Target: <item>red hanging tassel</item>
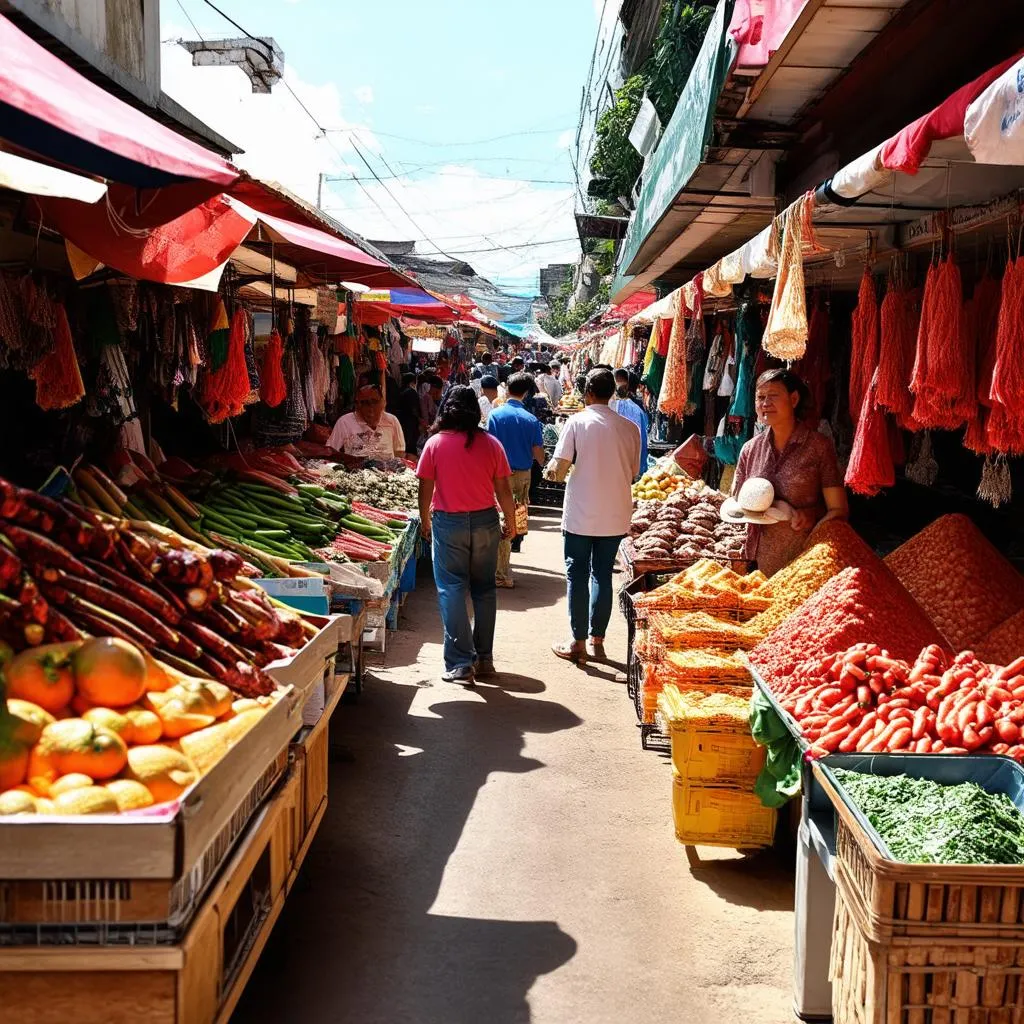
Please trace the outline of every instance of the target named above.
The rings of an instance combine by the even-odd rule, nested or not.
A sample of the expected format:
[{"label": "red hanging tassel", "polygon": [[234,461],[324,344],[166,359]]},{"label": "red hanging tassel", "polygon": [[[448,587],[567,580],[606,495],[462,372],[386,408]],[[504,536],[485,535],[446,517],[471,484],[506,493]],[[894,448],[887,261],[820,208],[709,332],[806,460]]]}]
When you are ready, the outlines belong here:
[{"label": "red hanging tassel", "polygon": [[882,301],[880,319],[880,348],[876,400],[879,406],[895,415],[901,424],[907,423],[912,413],[913,401],[908,386],[914,355],[917,331],[916,295],[911,289],[891,287]]},{"label": "red hanging tassel", "polygon": [[262,401],[271,408],[275,408],[283,402],[287,396],[287,390],[282,368],[283,356],[283,343],[279,332],[276,328],[272,330],[269,342],[264,350],[260,373],[261,388],[260,392]]},{"label": "red hanging tassel", "polygon": [[894,486],[895,481],[895,471],[889,436],[889,427],[886,415],[876,404],[877,371],[864,396],[844,483],[856,493],[868,496],[877,495],[882,488]]},{"label": "red hanging tassel", "polygon": [[1003,278],[995,346],[996,354],[989,396],[991,407],[985,429],[986,439],[993,450],[1001,454],[1024,454],[1024,418],[1017,409],[1024,397],[1012,389],[1021,387],[1024,376],[1021,364],[1024,359],[1024,265],[1024,259],[1018,258],[1007,265]]},{"label": "red hanging tassel", "polygon": [[29,375],[36,383],[36,405],[44,411],[64,409],[74,405],[84,397],[85,391],[65,309],[62,303],[55,303],[55,323],[53,331],[54,345],[53,350],[29,371]]},{"label": "red hanging tassel", "polygon": [[230,417],[237,416],[244,410],[244,403],[250,392],[250,387],[245,355],[245,338],[246,316],[244,311],[240,308],[235,311],[231,324],[226,361],[221,368],[208,374],[203,392],[203,404],[210,423],[219,423]]},{"label": "red hanging tassel", "polygon": [[864,398],[878,363],[879,351],[879,312],[874,280],[866,266],[859,285],[858,302],[852,317],[852,335],[849,398],[851,420],[856,424],[863,406]]},{"label": "red hanging tassel", "polygon": [[917,343],[917,353],[911,387],[916,397],[913,413],[915,419],[925,428],[954,429],[969,422],[974,412],[975,376],[975,355],[972,331],[964,327],[962,290],[959,269],[949,255],[943,262],[929,267]]}]

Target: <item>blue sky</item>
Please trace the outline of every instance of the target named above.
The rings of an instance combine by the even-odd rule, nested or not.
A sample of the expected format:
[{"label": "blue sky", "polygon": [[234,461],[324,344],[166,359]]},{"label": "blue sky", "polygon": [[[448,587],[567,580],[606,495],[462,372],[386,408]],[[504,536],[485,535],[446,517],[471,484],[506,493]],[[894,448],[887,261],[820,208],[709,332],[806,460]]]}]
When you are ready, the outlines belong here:
[{"label": "blue sky", "polygon": [[[247,78],[235,68],[192,68],[188,54],[174,42],[180,37],[213,39],[240,35],[202,0],[162,0],[163,88],[247,152],[238,161],[256,174],[279,181],[311,200],[315,198],[319,171],[329,174],[322,206],[357,231],[374,238],[417,238],[421,253],[441,250],[469,261],[491,279],[515,288],[534,281],[541,264],[572,261],[578,253],[572,214],[574,185],[569,150],[597,28],[594,0],[361,0],[214,0],[250,33],[273,36],[286,55],[286,81],[328,133],[323,138],[293,96],[279,83],[271,96],[250,95]],[[353,141],[385,184],[376,182],[354,148]]]}]

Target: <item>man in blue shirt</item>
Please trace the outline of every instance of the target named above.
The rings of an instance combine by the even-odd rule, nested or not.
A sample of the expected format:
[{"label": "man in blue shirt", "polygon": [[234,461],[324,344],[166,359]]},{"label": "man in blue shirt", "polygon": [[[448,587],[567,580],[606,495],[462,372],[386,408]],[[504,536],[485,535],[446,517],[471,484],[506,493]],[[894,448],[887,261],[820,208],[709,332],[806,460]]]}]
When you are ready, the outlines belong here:
[{"label": "man in blue shirt", "polygon": [[[536,416],[525,408],[523,403],[529,392],[533,379],[526,373],[516,373],[510,377],[507,384],[509,399],[490,413],[487,426],[488,432],[496,437],[504,448],[512,473],[510,481],[515,504],[528,505],[532,465],[534,461],[543,466],[545,457],[543,446],[543,428]],[[503,539],[499,546],[496,580],[498,586],[509,588],[514,586],[510,571],[510,557],[513,543],[522,543],[518,536],[515,542]]]},{"label": "man in blue shirt", "polygon": [[610,404],[614,411],[619,415],[634,422],[640,431],[641,439],[641,450],[640,475],[646,472],[648,461],[648,446],[649,418],[639,401],[633,398],[630,393],[630,373],[626,370],[621,368],[615,371],[616,396]]}]

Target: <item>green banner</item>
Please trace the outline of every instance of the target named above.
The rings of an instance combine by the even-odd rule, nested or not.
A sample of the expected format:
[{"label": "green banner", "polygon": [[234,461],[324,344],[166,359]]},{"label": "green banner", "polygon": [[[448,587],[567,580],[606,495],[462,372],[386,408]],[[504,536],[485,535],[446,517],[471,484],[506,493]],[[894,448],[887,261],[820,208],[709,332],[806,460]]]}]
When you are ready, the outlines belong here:
[{"label": "green banner", "polygon": [[626,235],[619,261],[617,284],[626,284],[628,274],[636,275],[644,269],[649,261],[641,265],[633,265],[643,244],[671,207],[681,189],[687,185],[704,157],[711,137],[714,111],[735,53],[735,47],[726,30],[730,22],[735,0],[720,0],[694,65],[673,114],[645,171],[641,194]]}]

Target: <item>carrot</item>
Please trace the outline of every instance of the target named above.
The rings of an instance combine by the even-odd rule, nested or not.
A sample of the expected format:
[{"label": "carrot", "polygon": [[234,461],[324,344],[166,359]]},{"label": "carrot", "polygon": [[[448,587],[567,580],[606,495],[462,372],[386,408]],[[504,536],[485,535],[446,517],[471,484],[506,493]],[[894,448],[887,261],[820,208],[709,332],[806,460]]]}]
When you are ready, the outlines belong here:
[{"label": "carrot", "polygon": [[857,702],[863,709],[871,706],[873,702],[873,697],[872,692],[869,686],[865,684],[862,684],[857,687]]},{"label": "carrot", "polygon": [[888,724],[877,736],[873,737],[871,741],[864,749],[867,752],[880,752],[888,749],[888,743],[894,737],[897,732],[901,730],[901,726],[899,722],[894,722]]},{"label": "carrot", "polygon": [[[968,748],[956,746],[948,746],[937,752],[945,754],[956,755],[963,755],[968,753]],[[933,745],[932,753],[936,752]]]},{"label": "carrot", "polygon": [[994,724],[995,730],[999,736],[1000,740],[1008,744],[1014,744],[1020,739],[1020,729],[1018,724],[1006,719],[997,719]]},{"label": "carrot", "polygon": [[877,716],[875,712],[869,712],[851,731],[841,743],[839,749],[843,753],[851,752],[857,749],[857,745],[863,735],[867,735],[874,726]]},{"label": "carrot", "polygon": [[977,712],[978,702],[967,698],[958,706],[957,717],[957,725],[961,732],[964,732],[975,720]]},{"label": "carrot", "polygon": [[983,744],[978,732],[975,729],[973,725],[969,724],[963,731],[963,745],[969,752],[977,749]]},{"label": "carrot", "polygon": [[914,747],[914,753],[927,753],[931,752],[932,746],[932,739],[926,736],[918,738]]},{"label": "carrot", "polygon": [[892,752],[905,749],[910,742],[912,737],[912,730],[907,727],[903,727],[896,730],[889,739],[885,748],[887,751]]},{"label": "carrot", "polygon": [[835,752],[844,738],[849,735],[852,730],[852,725],[846,724],[825,734],[819,738],[815,746],[829,753]]},{"label": "carrot", "polygon": [[977,714],[976,719],[978,727],[984,727],[991,724],[994,720],[994,714],[993,709],[987,701],[983,700],[977,704]]},{"label": "carrot", "polygon": [[917,710],[914,717],[912,729],[912,735],[914,740],[919,741],[924,738],[927,730],[929,709],[926,707],[922,707]]}]

